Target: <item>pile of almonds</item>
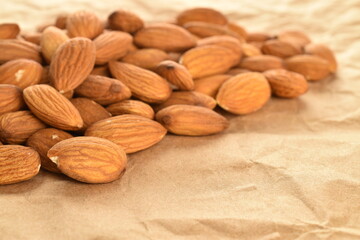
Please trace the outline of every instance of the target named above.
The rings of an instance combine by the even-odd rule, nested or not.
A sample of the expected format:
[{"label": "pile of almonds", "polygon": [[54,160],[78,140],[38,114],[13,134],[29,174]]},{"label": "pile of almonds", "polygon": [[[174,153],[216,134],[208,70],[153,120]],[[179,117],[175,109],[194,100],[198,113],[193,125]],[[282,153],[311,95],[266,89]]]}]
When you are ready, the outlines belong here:
[{"label": "pile of almonds", "polygon": [[217,106],[233,114],[249,114],[262,108],[272,95],[284,98],[295,98],[308,91],[308,81],[318,81],[335,72],[337,65],[332,51],[324,45],[312,43],[308,36],[298,31],[287,31],[274,35],[263,33],[248,33],[242,26],[230,21],[220,12],[207,8],[195,8],[184,11],[171,23],[155,23],[147,24],[136,14],[122,10],[114,11],[104,23],[94,12],[80,11],[72,14],[58,16],[54,24],[40,27],[35,34],[21,34],[18,24],[8,23],[0,24],[0,146],[0,185],[20,182],[29,179],[38,174],[40,167],[55,173],[62,173],[76,180],[88,183],[106,183],[118,179],[126,166],[128,154],[146,149],[161,141],[168,132],[179,135],[200,136],[218,133],[228,128],[228,120],[213,109]]}]

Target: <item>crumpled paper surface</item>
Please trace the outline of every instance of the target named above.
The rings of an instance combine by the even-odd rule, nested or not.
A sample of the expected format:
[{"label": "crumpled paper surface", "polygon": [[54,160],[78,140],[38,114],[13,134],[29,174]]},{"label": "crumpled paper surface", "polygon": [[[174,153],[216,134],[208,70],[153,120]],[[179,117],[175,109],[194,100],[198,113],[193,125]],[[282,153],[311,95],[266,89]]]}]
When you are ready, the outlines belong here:
[{"label": "crumpled paper surface", "polygon": [[0,240],[25,239],[89,239],[93,240],[138,239],[212,239],[307,240],[317,239],[340,240],[351,240],[360,239],[360,6],[358,0],[333,1],[289,0],[285,1],[271,0],[216,1],[212,0],[191,1],[139,0],[134,1],[38,0],[0,0],[1,5],[0,22],[12,21],[19,22],[24,30],[30,30],[41,23],[53,21],[55,14],[90,8],[104,17],[116,8],[124,8],[140,14],[145,20],[162,21],[172,19],[180,10],[195,6],[208,6],[222,11],[231,19],[246,27],[250,31],[266,31],[274,33],[287,29],[304,30],[315,42],[328,44],[335,52],[340,66],[336,76],[311,84],[310,91],[299,99],[288,100],[273,98],[262,110],[247,116],[227,116],[231,121],[231,127],[222,134],[206,137],[181,137],[169,135],[160,143],[150,149],[131,155],[128,167],[121,180],[102,185],[91,185],[79,183],[62,176],[43,172],[32,180],[18,184],[0,187]]}]

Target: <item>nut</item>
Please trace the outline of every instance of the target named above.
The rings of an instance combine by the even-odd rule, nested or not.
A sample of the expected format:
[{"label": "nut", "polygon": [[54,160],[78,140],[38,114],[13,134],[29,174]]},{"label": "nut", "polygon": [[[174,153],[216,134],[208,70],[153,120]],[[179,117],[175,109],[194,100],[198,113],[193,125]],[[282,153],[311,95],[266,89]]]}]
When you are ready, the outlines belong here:
[{"label": "nut", "polygon": [[135,100],[125,100],[120,102],[109,105],[106,109],[108,111],[114,116],[126,114],[132,114],[142,116],[151,119],[155,118],[154,117],[154,111],[151,106],[141,101]]}]

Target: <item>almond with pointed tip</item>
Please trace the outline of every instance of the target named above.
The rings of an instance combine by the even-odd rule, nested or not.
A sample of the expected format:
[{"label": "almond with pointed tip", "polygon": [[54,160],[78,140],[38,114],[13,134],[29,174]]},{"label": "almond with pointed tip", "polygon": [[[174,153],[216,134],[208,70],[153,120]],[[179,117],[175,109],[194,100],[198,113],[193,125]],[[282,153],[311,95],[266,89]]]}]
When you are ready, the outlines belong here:
[{"label": "almond with pointed tip", "polygon": [[60,29],[66,29],[66,24],[68,15],[66,14],[61,14],[57,16],[55,22],[54,26]]},{"label": "almond with pointed tip", "polygon": [[102,21],[99,18],[95,13],[88,11],[78,11],[74,13],[67,16],[66,28],[69,36],[71,37],[69,38],[79,37],[83,37],[91,39],[95,38],[103,32],[104,28]]},{"label": "almond with pointed tip", "polygon": [[0,24],[0,39],[15,39],[19,33],[20,31],[20,27],[15,23],[4,23]]},{"label": "almond with pointed tip", "polygon": [[225,81],[231,77],[231,75],[223,74],[217,74],[219,75],[215,75],[203,78],[198,79],[193,83],[195,84],[194,91],[202,93],[207,95],[213,98],[215,98],[218,91],[221,86]]},{"label": "almond with pointed tip", "polygon": [[126,114],[132,114],[142,116],[151,119],[155,118],[154,117],[154,112],[153,108],[149,105],[141,101],[135,100],[125,100],[120,102],[109,105],[106,109],[108,111],[114,116]]},{"label": "almond with pointed tip", "polygon": [[283,61],[281,58],[273,56],[267,55],[258,55],[260,56],[256,56],[248,57],[242,60],[242,61],[239,65],[239,67],[252,71],[259,72],[261,72],[272,69],[279,69],[283,68]]},{"label": "almond with pointed tip", "polygon": [[191,75],[189,71],[182,65],[170,60],[165,60],[167,61],[162,61],[156,68],[156,72],[161,76],[181,90],[192,90],[194,87],[194,83]]},{"label": "almond with pointed tip", "polygon": [[0,105],[0,115],[5,113],[8,112],[13,112],[17,111],[21,109],[25,106],[25,104],[23,100],[22,91],[20,88],[13,85],[5,84],[0,84],[0,100],[1,98]]},{"label": "almond with pointed tip", "polygon": [[164,51],[159,49],[151,48],[144,48],[146,49],[141,49],[133,51],[129,53],[124,57],[120,60],[123,62],[135,65],[139,67],[144,68],[149,70],[153,70],[156,69],[157,65],[161,63],[162,61],[167,60],[170,58],[168,54]]},{"label": "almond with pointed tip", "polygon": [[110,29],[114,30],[118,30],[130,33],[134,33],[143,28],[144,24],[143,20],[137,15],[131,12],[122,10],[118,10],[114,12],[108,17],[108,22]]},{"label": "almond with pointed tip", "polygon": [[47,62],[48,63],[50,63],[53,55],[54,55],[59,46],[69,39],[69,38],[64,31],[56,27],[52,26],[50,26],[45,29],[41,35],[40,45],[42,54]]},{"label": "almond with pointed tip", "polygon": [[295,46],[300,50],[306,45],[310,43],[311,41],[309,37],[303,32],[299,31],[293,31],[289,30],[291,31],[284,31],[277,35],[277,39],[284,42],[287,42]]},{"label": "almond with pointed tip", "polygon": [[247,38],[248,33],[247,32],[245,29],[245,28],[234,22],[229,22],[227,25],[228,28],[232,31],[236,33],[240,36],[241,36],[241,39],[246,40]]},{"label": "almond with pointed tip", "polygon": [[336,72],[337,66],[337,62],[334,53],[326,46],[322,44],[317,44],[311,43],[305,46],[305,53],[312,55],[314,55],[322,58],[328,61],[329,62],[330,72],[332,73]]},{"label": "almond with pointed tip", "polygon": [[37,45],[23,40],[13,39],[6,39],[0,41],[0,64],[1,64],[8,61],[21,58],[33,60],[42,63],[42,59],[40,53],[40,47]]},{"label": "almond with pointed tip", "polygon": [[297,55],[292,57],[285,60],[285,64],[286,68],[287,69],[291,71],[296,72],[302,75],[308,80],[313,81],[317,81],[326,78],[330,73],[330,66],[328,61],[320,57],[313,55]]},{"label": "almond with pointed tip", "polygon": [[236,33],[231,30],[226,26],[214,24],[203,22],[187,22],[183,27],[188,31],[198,37],[203,38],[214,36],[222,35],[226,35],[241,39],[242,42],[246,41],[243,39]]},{"label": "almond with pointed tip", "polygon": [[228,21],[226,17],[220,12],[214,9],[208,8],[191,8],[193,9],[188,9],[180,13],[177,17],[177,24],[179,25],[183,25],[189,22],[195,22],[193,21],[212,23],[212,24],[223,25],[227,24]]},{"label": "almond with pointed tip", "polygon": [[264,54],[266,54],[276,56],[282,58],[287,58],[296,55],[301,54],[301,51],[290,43],[274,39],[275,40],[269,40],[267,41],[263,44],[261,49]]}]

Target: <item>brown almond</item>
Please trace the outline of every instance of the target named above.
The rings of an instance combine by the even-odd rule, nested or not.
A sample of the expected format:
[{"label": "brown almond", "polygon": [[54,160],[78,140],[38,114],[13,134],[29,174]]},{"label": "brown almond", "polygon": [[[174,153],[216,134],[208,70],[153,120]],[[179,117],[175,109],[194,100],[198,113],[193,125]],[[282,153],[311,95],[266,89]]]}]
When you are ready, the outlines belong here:
[{"label": "brown almond", "polygon": [[228,28],[232,31],[236,33],[237,33],[237,35],[241,36],[241,39],[245,40],[247,39],[247,35],[248,35],[246,30],[245,29],[245,28],[234,22],[229,22],[227,25]]},{"label": "brown almond", "polygon": [[20,32],[20,28],[19,28],[18,24],[14,23],[2,23],[4,24],[0,24],[0,39],[15,39],[19,33]]},{"label": "brown almond", "polygon": [[114,30],[118,30],[130,33],[134,33],[143,28],[144,24],[143,20],[137,15],[131,12],[122,10],[118,10],[114,12],[108,17],[108,22],[110,29]]},{"label": "brown almond", "polygon": [[98,75],[106,77],[110,77],[110,75],[111,75],[107,65],[103,66],[94,67],[94,68],[90,74],[91,75]]},{"label": "brown almond", "polygon": [[22,35],[22,38],[27,41],[31,43],[33,43],[37,45],[41,45],[40,44],[42,33],[33,33],[31,34],[26,34]]},{"label": "brown almond", "polygon": [[177,17],[177,24],[179,25],[183,25],[189,22],[197,21],[201,22],[205,22],[214,24],[223,25],[227,24],[228,21],[226,17],[220,12],[214,9],[208,8],[194,8],[183,11]]},{"label": "brown almond", "polygon": [[42,62],[42,59],[40,53],[40,47],[35,44],[26,41],[15,39],[7,39],[5,40],[1,40],[0,43],[0,64],[1,64],[8,61],[21,58],[28,59],[36,61],[40,63]]},{"label": "brown almond", "polygon": [[285,64],[286,68],[287,69],[291,71],[296,72],[302,75],[308,80],[313,81],[317,81],[327,77],[329,75],[330,71],[330,66],[328,61],[324,59],[314,55],[297,55],[285,60]]},{"label": "brown almond", "polygon": [[251,32],[253,33],[248,33],[247,38],[247,42],[264,42],[271,39],[273,37],[269,35],[269,34],[261,32]]},{"label": "brown almond", "polygon": [[61,92],[61,96],[62,95],[68,99],[71,99],[72,98],[74,94],[74,90],[72,90],[65,92]]},{"label": "brown almond", "polygon": [[160,103],[164,101],[169,97],[171,93],[171,89],[167,81],[158,75],[148,70],[146,70],[130,64],[118,62],[113,61],[109,63],[110,72],[114,77],[124,83],[131,91],[134,96],[146,102],[151,103]]},{"label": "brown almond", "polygon": [[64,31],[59,29],[59,28],[52,26],[50,26],[43,31],[40,42],[41,50],[42,54],[47,62],[48,63],[50,63],[52,58],[59,46],[69,39],[69,38]]},{"label": "brown almond", "polygon": [[230,125],[226,118],[215,112],[210,109],[202,107],[197,106],[185,105],[172,105],[157,112],[156,116],[156,120],[162,124],[169,132],[179,135],[196,136],[201,136],[215,134],[220,132],[226,129]]},{"label": "brown almond", "polygon": [[99,18],[95,13],[88,11],[79,11],[69,15],[67,18],[66,26],[68,34],[71,38],[78,37],[83,37],[91,39],[95,38],[102,33],[104,28],[103,24]]},{"label": "brown almond", "polygon": [[21,144],[25,142],[31,135],[37,131],[46,127],[44,123],[39,120],[32,114],[28,111],[19,111],[13,112],[6,113],[0,116],[0,139],[3,143],[12,144]]},{"label": "brown almond", "polygon": [[142,116],[151,119],[155,118],[154,117],[154,111],[151,106],[141,101],[135,100],[125,100],[120,102],[109,105],[106,109],[108,111],[114,116],[126,114],[132,114]]},{"label": "brown almond", "polygon": [[166,129],[162,125],[157,122],[141,116],[129,114],[125,114],[106,119],[93,124],[86,130],[85,135],[90,136],[104,138],[114,142],[120,146],[124,149],[126,153],[131,153],[143,150],[152,146],[161,141],[166,134]]},{"label": "brown almond", "polygon": [[248,57],[242,60],[242,61],[239,65],[239,67],[252,71],[261,72],[272,69],[278,69],[283,68],[283,61],[281,58],[273,56],[267,55],[259,55],[261,56],[256,56]]},{"label": "brown almond", "polygon": [[328,61],[329,62],[330,72],[332,73],[336,72],[337,66],[337,62],[334,53],[326,46],[322,44],[317,44],[311,43],[305,46],[305,53],[312,55],[314,55],[322,58]]},{"label": "brown almond", "polygon": [[242,52],[245,57],[257,56],[262,55],[262,54],[259,48],[258,48],[251,44],[243,43],[242,46]]},{"label": "brown almond", "polygon": [[66,29],[67,17],[69,16],[66,14],[62,14],[58,15],[55,21],[55,22],[54,26],[60,29]]},{"label": "brown almond", "polygon": [[250,72],[252,71],[246,69],[240,68],[233,68],[231,69],[227,72],[226,73],[226,74],[231,75],[237,75],[241,73]]},{"label": "brown almond", "polygon": [[197,42],[197,46],[214,45],[221,46],[229,49],[236,53],[239,57],[239,59],[241,58],[242,50],[242,45],[240,41],[236,38],[229,36],[214,36],[210,37],[204,38]]},{"label": "brown almond", "polygon": [[231,77],[231,75],[223,74],[218,74],[220,75],[215,75],[203,78],[198,79],[194,82],[195,84],[195,86],[194,91],[202,93],[207,95],[213,98],[215,98],[218,91],[218,90],[225,81]]},{"label": "brown almond", "polygon": [[191,75],[189,71],[182,65],[170,60],[165,60],[167,61],[163,61],[157,66],[156,71],[158,74],[177,87],[181,90],[192,90],[194,87],[194,83]]},{"label": "brown almond", "polygon": [[144,68],[150,70],[154,70],[160,62],[164,61],[169,59],[169,55],[165,52],[159,49],[149,48],[144,48],[146,49],[141,49],[133,51],[129,53],[124,57],[120,60],[123,62],[135,65],[139,67]]},{"label": "brown almond", "polygon": [[127,163],[127,158],[125,152],[120,147],[108,140],[94,137],[76,137],[74,138],[66,139],[54,145],[49,151],[47,155],[57,166],[61,171],[63,173],[76,180],[87,183],[107,183],[118,179],[125,168]]},{"label": "brown almond", "polygon": [[304,33],[300,31],[285,31],[279,34],[278,33],[277,39],[284,42],[287,42],[300,49],[311,42],[310,38]]},{"label": "brown almond", "polygon": [[37,175],[40,169],[40,159],[38,153],[31,148],[17,145],[7,145],[3,146],[0,146],[0,185],[11,184],[20,182],[28,180]]},{"label": "brown almond", "polygon": [[187,22],[183,27],[188,31],[198,37],[203,38],[214,36],[223,35],[228,35],[236,38],[241,39],[241,36],[231,30],[226,26],[225,26],[214,24],[203,22]]},{"label": "brown almond", "polygon": [[56,128],[64,130],[80,130],[83,126],[83,121],[78,111],[72,104],[72,103],[52,87],[47,85],[34,85],[25,89],[23,93],[24,95],[24,99],[29,108],[33,114],[46,123]]},{"label": "brown almond", "polygon": [[5,113],[8,112],[14,112],[19,110],[23,108],[25,105],[23,100],[22,91],[20,88],[13,85],[5,84],[0,84],[0,100],[1,98],[0,105],[0,115]]},{"label": "brown almond", "polygon": [[41,162],[41,167],[51,172],[58,173],[60,173],[60,171],[57,167],[55,163],[50,160],[47,156],[49,149],[57,143],[63,140],[68,139],[73,137],[72,135],[64,131],[53,128],[46,128],[40,130],[36,132],[27,140],[26,145],[32,148],[38,152],[40,156]]},{"label": "brown almond", "polygon": [[269,99],[271,94],[271,90],[269,84],[264,75],[260,73],[251,72],[249,73],[243,73],[232,77],[225,82],[224,83],[219,90],[216,99],[219,105],[225,110],[230,112],[234,114],[248,114],[256,111],[263,107]]},{"label": "brown almond", "polygon": [[47,23],[43,24],[42,24],[36,27],[36,32],[41,33],[47,28],[51,26],[53,26],[53,24]]},{"label": "brown almond", "polygon": [[261,49],[264,54],[266,54],[276,56],[282,58],[287,58],[296,55],[301,54],[301,51],[290,43],[274,39],[275,40],[269,40],[264,43]]}]

